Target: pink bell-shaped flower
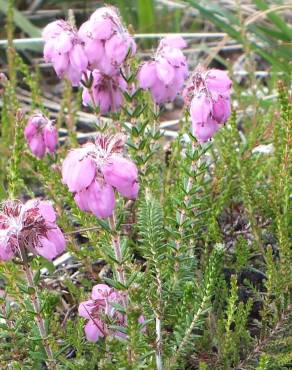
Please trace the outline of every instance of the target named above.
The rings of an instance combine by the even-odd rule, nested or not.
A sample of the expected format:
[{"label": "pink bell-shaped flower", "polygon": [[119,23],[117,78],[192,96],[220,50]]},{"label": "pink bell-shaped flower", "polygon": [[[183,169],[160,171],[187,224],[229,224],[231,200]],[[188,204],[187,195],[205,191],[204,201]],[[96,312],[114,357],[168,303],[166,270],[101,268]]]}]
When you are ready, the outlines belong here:
[{"label": "pink bell-shaped flower", "polygon": [[212,69],[205,72],[203,79],[204,78],[207,87],[214,95],[215,91],[220,96],[230,97],[230,91],[232,86],[232,82],[228,76],[227,72],[222,70]]},{"label": "pink bell-shaped flower", "polygon": [[[118,70],[115,75],[109,76],[103,75],[99,70],[94,70],[92,73],[93,81],[91,90],[92,96],[90,92],[86,87],[84,87],[82,97],[84,105],[91,105],[93,104],[99,108],[102,115],[110,111],[117,112],[120,108],[124,100],[123,93],[126,89],[127,85],[124,79]],[[92,97],[94,101],[92,103]]]},{"label": "pink bell-shaped flower", "polygon": [[72,150],[63,162],[62,167],[62,173],[63,181],[68,187],[71,192],[77,192],[83,190],[89,186],[95,178],[96,172],[96,167],[95,163],[93,159],[89,154],[90,147],[89,146],[78,149]]},{"label": "pink bell-shaped flower", "polygon": [[37,133],[39,134],[34,135],[30,141],[29,142],[29,146],[31,150],[31,151],[35,156],[39,158],[43,158],[45,154],[46,150],[46,147],[43,136],[41,133]]},{"label": "pink bell-shaped flower", "polygon": [[213,104],[213,109],[212,114],[215,121],[222,123],[226,123],[231,113],[231,108],[230,101],[229,97],[225,97],[219,96],[217,100]]},{"label": "pink bell-shaped flower", "polygon": [[45,145],[47,149],[50,153],[54,153],[56,150],[58,142],[58,136],[57,132],[56,127],[51,124],[48,124],[44,127],[43,132],[43,136]]},{"label": "pink bell-shaped flower", "polygon": [[45,237],[39,237],[40,243],[36,248],[37,253],[45,258],[49,260],[53,260],[56,256],[60,255],[65,249],[66,242],[63,234],[59,228],[57,227],[56,227],[51,230],[48,230]]},{"label": "pink bell-shaped flower", "polygon": [[75,194],[74,198],[79,208],[84,211],[90,212],[100,218],[106,218],[112,215],[115,205],[115,200],[114,191],[112,187],[106,183],[102,184],[96,180],[93,181],[89,187]]},{"label": "pink bell-shaped flower", "polygon": [[193,123],[193,133],[194,135],[200,143],[204,142],[210,139],[219,128],[220,127],[215,120],[213,120],[210,116],[207,121],[203,123]]},{"label": "pink bell-shaped flower", "polygon": [[138,170],[135,164],[131,161],[123,157],[116,155],[112,155],[109,159],[101,168],[105,181],[112,186],[115,187],[120,194],[124,196],[132,199],[136,199],[139,190],[139,186],[137,181],[138,175]]},{"label": "pink bell-shaped flower", "polygon": [[42,113],[36,112],[29,117],[27,125],[24,131],[24,135],[32,152],[35,156],[39,158],[43,158],[46,152],[54,153],[56,150],[58,142],[58,137],[57,130],[54,124],[45,116]]},{"label": "pink bell-shaped flower", "polygon": [[211,113],[212,109],[212,102],[206,95],[202,94],[196,97],[196,98],[192,100],[191,104],[190,109],[191,118],[193,122],[201,123],[202,124],[207,121]]}]

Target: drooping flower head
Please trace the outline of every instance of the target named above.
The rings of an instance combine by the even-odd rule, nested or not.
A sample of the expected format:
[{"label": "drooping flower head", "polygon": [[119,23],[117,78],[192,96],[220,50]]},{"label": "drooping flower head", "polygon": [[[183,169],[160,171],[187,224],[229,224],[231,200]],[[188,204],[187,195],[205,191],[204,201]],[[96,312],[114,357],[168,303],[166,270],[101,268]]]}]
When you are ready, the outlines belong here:
[{"label": "drooping flower head", "polygon": [[94,214],[100,218],[105,218],[112,215],[115,205],[115,201],[114,188],[123,196],[130,199],[134,199],[137,197],[139,188],[138,179],[138,171],[136,165],[129,159],[123,156],[125,140],[124,136],[120,135],[110,136],[99,134],[96,138],[94,142],[87,143],[81,147],[73,150],[69,152],[62,165],[62,175],[63,181],[68,187],[71,192],[75,193],[75,200],[80,209]]},{"label": "drooping flower head", "polygon": [[85,332],[87,340],[95,343],[100,337],[104,337],[109,335],[117,337],[125,337],[124,333],[110,329],[108,322],[113,325],[124,326],[125,324],[125,316],[118,311],[116,309],[113,304],[117,303],[122,305],[122,296],[120,292],[104,284],[95,285],[92,290],[91,299],[80,303],[78,311],[80,316],[89,320],[85,326]]},{"label": "drooping flower head", "polygon": [[58,20],[48,24],[43,30],[42,35],[45,43],[44,50],[44,58],[46,62],[51,62],[59,78],[65,77],[69,79],[73,86],[78,86],[82,76],[82,73],[86,71],[88,64],[88,60],[84,50],[83,44],[78,35],[77,29],[64,20]]},{"label": "drooping flower head", "polygon": [[186,47],[186,43],[183,38],[176,36],[168,36],[160,41],[156,54],[152,60],[144,63],[141,67],[138,76],[139,84],[142,89],[149,89],[155,103],[160,104],[173,101],[181,89],[188,75],[188,69],[186,59],[181,50],[182,48]]},{"label": "drooping flower head", "polygon": [[[97,342],[101,337],[111,336],[119,338],[125,338],[127,337],[125,333],[114,329],[110,326],[117,326],[126,328],[126,316],[117,310],[115,304],[122,305],[123,300],[121,292],[104,284],[99,284],[94,286],[92,290],[91,299],[80,303],[78,311],[80,316],[88,319],[88,321],[84,328],[87,340],[93,342]],[[144,317],[141,315],[137,321],[141,324],[145,323]]]},{"label": "drooping flower head", "polygon": [[118,70],[115,75],[109,76],[102,74],[99,70],[95,70],[92,72],[92,78],[93,78],[91,90],[92,94],[92,97],[88,89],[89,88],[84,87],[82,96],[83,104],[87,106],[88,105],[92,105],[92,98],[93,97],[95,105],[99,107],[101,114],[104,114],[110,111],[115,112],[119,110],[123,102],[123,96],[122,92],[126,90],[127,86],[126,82]]},{"label": "drooping flower head", "polygon": [[110,6],[98,8],[85,23],[83,23],[78,32],[80,38],[84,44],[84,49],[89,62],[89,69],[98,69],[102,73],[108,75],[115,74],[126,58],[129,52],[133,55],[136,51],[136,45],[132,37],[124,26],[116,8]]},{"label": "drooping flower head", "polygon": [[51,260],[64,251],[66,242],[62,232],[56,224],[56,214],[50,202],[33,199],[24,204],[19,201],[11,200],[5,201],[2,205],[0,213],[0,260],[6,261],[10,259],[15,255],[19,255],[21,248],[34,254],[40,255],[49,260]]},{"label": "drooping flower head", "polygon": [[231,113],[231,109],[230,98],[232,83],[228,76],[226,71],[213,69],[209,70],[203,70],[200,66],[194,73],[189,84],[186,88],[183,95],[188,106],[189,104],[192,123],[193,133],[199,142],[204,142],[210,139],[219,128],[221,124],[225,123],[228,119]]},{"label": "drooping flower head", "polygon": [[57,130],[53,122],[46,117],[42,113],[36,112],[29,117],[27,124],[24,131],[24,135],[33,154],[39,158],[43,158],[46,152],[53,153],[56,151],[58,140],[58,135]]}]

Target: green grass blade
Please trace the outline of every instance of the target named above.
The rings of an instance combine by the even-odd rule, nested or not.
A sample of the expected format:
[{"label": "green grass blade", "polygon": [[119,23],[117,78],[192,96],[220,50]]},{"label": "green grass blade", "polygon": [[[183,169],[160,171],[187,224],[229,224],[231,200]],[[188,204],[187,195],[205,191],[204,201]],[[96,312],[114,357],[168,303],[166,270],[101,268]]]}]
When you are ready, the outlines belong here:
[{"label": "green grass blade", "polygon": [[[280,17],[276,12],[272,12],[267,14],[267,18],[284,34],[291,40],[292,36],[292,29],[286,24],[285,20]],[[268,9],[269,9],[269,7],[266,1],[262,0],[253,0],[254,4],[261,10],[264,11]]]},{"label": "green grass blade", "polygon": [[239,32],[233,27],[217,16],[213,8],[211,11],[211,9],[204,7],[199,4],[194,0],[188,0],[187,2],[193,7],[197,9],[203,16],[217,26],[221,31],[225,32],[231,37],[241,42],[243,41],[240,32]]},{"label": "green grass blade", "polygon": [[[42,34],[39,28],[35,26],[18,11],[18,10],[14,8],[13,10],[14,18],[14,23],[28,35],[31,37],[38,37]],[[8,4],[7,0],[0,0],[0,12],[7,14],[8,8]]]},{"label": "green grass blade", "polygon": [[139,31],[144,32],[150,32],[155,30],[155,24],[154,7],[153,0],[138,0],[137,2],[138,22],[139,27]]}]

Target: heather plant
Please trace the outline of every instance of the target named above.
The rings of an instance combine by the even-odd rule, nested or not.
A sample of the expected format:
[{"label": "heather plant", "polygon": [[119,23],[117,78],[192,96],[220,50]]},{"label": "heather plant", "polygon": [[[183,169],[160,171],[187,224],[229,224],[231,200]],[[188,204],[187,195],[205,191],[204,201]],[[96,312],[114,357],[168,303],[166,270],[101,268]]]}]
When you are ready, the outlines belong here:
[{"label": "heather plant", "polygon": [[[65,86],[58,117],[54,121],[42,102],[38,70],[32,73],[13,47],[13,13],[11,0],[8,15],[8,76],[1,75],[1,148],[0,282],[0,367],[5,369],[272,369],[289,367],[291,363],[291,286],[292,282],[291,255],[291,155],[292,115],[289,91],[282,82],[278,83],[278,102],[249,116],[244,104],[240,111],[232,101],[240,101],[228,72],[203,65],[190,70],[184,51],[187,42],[180,37],[169,36],[161,39],[151,60],[141,61],[136,53],[137,45],[114,7],[100,7],[78,29],[72,19],[54,21],[43,29],[44,56]],[[165,103],[171,103],[180,93],[185,103],[174,138],[167,143],[160,122]],[[77,113],[81,108],[90,113],[91,137],[81,138],[76,129]],[[32,104],[25,111],[17,98],[17,86],[21,79],[31,92]],[[265,144],[273,148],[268,154],[260,153],[258,148]]]}]

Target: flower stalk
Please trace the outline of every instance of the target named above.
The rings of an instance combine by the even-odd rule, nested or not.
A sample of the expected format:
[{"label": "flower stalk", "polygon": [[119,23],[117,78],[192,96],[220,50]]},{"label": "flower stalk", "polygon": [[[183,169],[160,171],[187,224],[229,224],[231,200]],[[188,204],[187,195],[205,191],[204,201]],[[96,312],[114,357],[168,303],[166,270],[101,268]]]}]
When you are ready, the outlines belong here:
[{"label": "flower stalk", "polygon": [[[116,223],[115,212],[113,212],[113,213],[109,218],[109,225],[112,232],[111,236],[112,240],[112,245],[114,252],[115,258],[118,264],[118,267],[116,268],[118,279],[119,282],[125,286],[126,286],[126,280],[125,271],[123,265],[123,257],[122,253],[120,236],[116,229]],[[126,308],[128,304],[126,297],[123,294],[123,302],[124,308]]]},{"label": "flower stalk", "polygon": [[[175,250],[176,256],[176,260],[174,268],[175,273],[174,278],[174,284],[175,284],[177,280],[177,276],[179,269],[179,264],[178,257],[180,253],[181,241],[182,243],[183,237],[184,229],[183,225],[186,217],[186,209],[188,208],[190,200],[190,192],[193,186],[194,179],[192,175],[196,167],[196,161],[192,159],[190,166],[190,174],[188,177],[186,187],[185,195],[183,200],[184,208],[180,209],[180,213],[178,225],[178,230],[179,236],[177,240],[175,242],[176,252]],[[195,148],[195,144],[193,140],[191,150],[193,155]]]},{"label": "flower stalk", "polygon": [[163,370],[162,355],[162,341],[161,322],[161,318],[159,313],[156,313],[156,351],[155,355],[156,359],[156,369],[159,370]]},{"label": "flower stalk", "polygon": [[56,362],[54,358],[53,352],[49,342],[44,320],[41,314],[41,306],[37,291],[37,287],[34,281],[33,277],[33,273],[29,264],[26,251],[21,245],[20,248],[20,255],[23,265],[23,269],[28,285],[32,288],[32,292],[30,292],[30,297],[34,310],[35,315],[35,319],[42,341],[47,356],[46,364],[49,370],[57,370]]}]

